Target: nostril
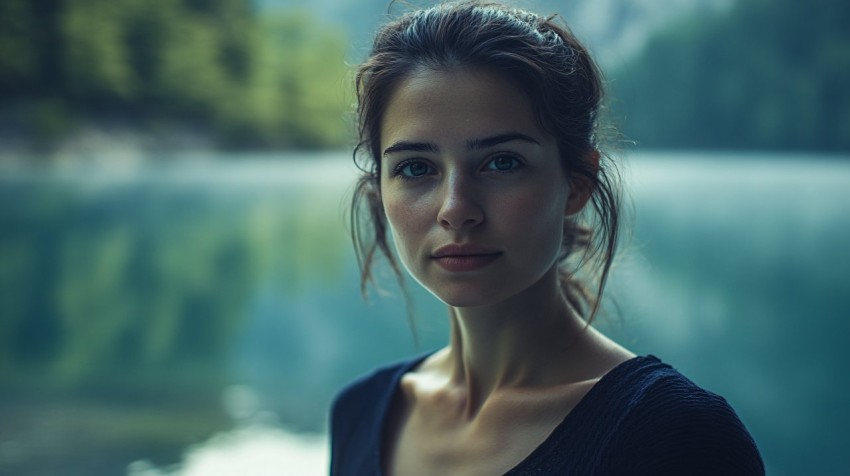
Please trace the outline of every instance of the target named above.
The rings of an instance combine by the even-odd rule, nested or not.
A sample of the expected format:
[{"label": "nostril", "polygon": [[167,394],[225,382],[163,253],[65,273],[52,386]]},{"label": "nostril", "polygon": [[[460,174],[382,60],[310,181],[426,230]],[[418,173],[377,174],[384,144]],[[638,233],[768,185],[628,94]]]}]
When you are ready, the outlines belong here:
[{"label": "nostril", "polygon": [[450,229],[457,229],[475,226],[484,220],[484,215],[482,207],[473,200],[465,197],[460,197],[454,196],[447,199],[444,203],[437,217],[439,224],[445,228]]}]

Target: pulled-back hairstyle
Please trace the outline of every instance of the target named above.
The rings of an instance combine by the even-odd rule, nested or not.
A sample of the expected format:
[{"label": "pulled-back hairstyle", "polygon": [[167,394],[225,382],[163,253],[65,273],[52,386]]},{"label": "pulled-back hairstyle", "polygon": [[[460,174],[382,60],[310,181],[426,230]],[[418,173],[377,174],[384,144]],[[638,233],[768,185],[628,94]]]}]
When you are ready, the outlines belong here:
[{"label": "pulled-back hairstyle", "polygon": [[[359,68],[356,77],[357,112],[359,141],[354,150],[354,161],[362,173],[356,185],[351,208],[352,238],[361,273],[361,291],[365,294],[368,282],[373,281],[372,264],[377,252],[384,254],[398,279],[402,282],[402,274],[386,240],[387,223],[381,199],[380,180],[381,170],[380,135],[382,119],[393,93],[400,82],[417,69],[450,70],[464,68],[485,69],[511,81],[527,95],[539,126],[556,139],[562,164],[571,183],[592,192],[584,213],[566,220],[559,270],[559,278],[565,297],[583,318],[590,322],[596,314],[615,251],[618,233],[620,194],[609,157],[597,155],[598,112],[604,95],[601,74],[585,48],[556,17],[546,17],[496,4],[462,1],[407,13],[379,30],[368,58]],[[586,279],[597,283],[595,292],[590,291],[575,275],[581,269]]]}]

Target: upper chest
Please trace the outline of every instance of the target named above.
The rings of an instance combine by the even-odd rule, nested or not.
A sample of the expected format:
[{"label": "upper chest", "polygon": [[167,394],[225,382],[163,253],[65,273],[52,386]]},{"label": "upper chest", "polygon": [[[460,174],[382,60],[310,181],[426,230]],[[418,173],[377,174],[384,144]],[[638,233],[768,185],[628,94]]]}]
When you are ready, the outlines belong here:
[{"label": "upper chest", "polygon": [[544,390],[507,392],[491,397],[472,418],[464,414],[462,400],[455,396],[443,394],[417,394],[410,388],[396,396],[386,420],[382,452],[385,475],[428,475],[432,474],[475,475],[503,474],[521,462],[545,442],[555,430],[565,431],[566,418],[597,381],[588,381]]}]

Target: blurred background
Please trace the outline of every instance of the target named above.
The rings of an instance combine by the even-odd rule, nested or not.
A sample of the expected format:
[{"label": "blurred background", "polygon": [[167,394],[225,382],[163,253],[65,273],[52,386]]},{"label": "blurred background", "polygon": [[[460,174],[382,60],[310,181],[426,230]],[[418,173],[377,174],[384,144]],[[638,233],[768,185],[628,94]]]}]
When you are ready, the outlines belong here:
[{"label": "blurred background", "polygon": [[[346,205],[352,186],[351,66],[363,58],[375,26],[387,19],[386,0],[1,0],[0,5],[0,475],[126,475],[130,476],[324,474],[327,468],[327,410],[334,393],[346,382],[375,366],[441,346],[446,336],[445,308],[409,281],[420,343],[416,345],[405,315],[404,300],[387,267],[379,268],[383,289],[364,303],[345,227]],[[608,309],[598,326],[638,353],[653,353],[731,402],[758,442],[770,475],[849,474],[850,368],[850,252],[850,3],[840,0],[529,0],[516,3],[543,13],[558,12],[597,55],[609,81],[608,121],[617,129],[609,148],[621,160],[633,218],[610,284]]]}]

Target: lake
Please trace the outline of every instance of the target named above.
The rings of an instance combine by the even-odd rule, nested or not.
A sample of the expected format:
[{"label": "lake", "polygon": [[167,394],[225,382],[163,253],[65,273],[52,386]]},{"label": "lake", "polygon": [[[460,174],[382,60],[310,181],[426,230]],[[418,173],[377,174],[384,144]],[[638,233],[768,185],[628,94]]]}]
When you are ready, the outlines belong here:
[{"label": "lake", "polygon": [[[361,300],[356,265],[348,243],[345,206],[355,172],[346,153],[306,154],[178,157],[174,160],[109,167],[75,165],[46,170],[0,167],[0,422],[0,474],[25,474],[164,476],[235,474],[322,474],[327,470],[326,411],[335,392],[347,381],[377,365],[441,346],[446,334],[445,308],[408,279],[415,310],[417,345],[404,313],[404,300],[386,267],[378,267],[383,290]],[[655,354],[701,385],[726,397],[754,435],[771,475],[850,473],[846,374],[850,360],[850,257],[850,157],[791,154],[641,152],[629,154],[623,171],[631,209],[627,234],[611,277],[606,310],[596,325],[635,352]]]}]

